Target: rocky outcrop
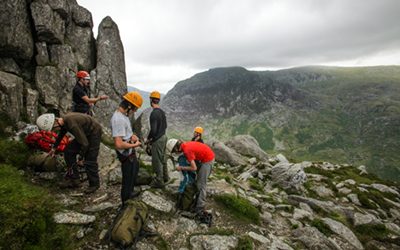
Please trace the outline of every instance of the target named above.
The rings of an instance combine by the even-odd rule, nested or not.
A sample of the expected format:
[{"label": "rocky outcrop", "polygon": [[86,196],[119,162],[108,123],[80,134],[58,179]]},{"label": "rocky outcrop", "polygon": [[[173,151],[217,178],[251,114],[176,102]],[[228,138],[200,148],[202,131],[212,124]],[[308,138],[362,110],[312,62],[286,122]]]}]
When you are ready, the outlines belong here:
[{"label": "rocky outcrop", "polygon": [[[23,116],[33,123],[39,115],[44,112],[53,112],[63,114],[71,110],[72,102],[72,89],[76,82],[75,74],[79,70],[94,71],[91,89],[92,97],[99,94],[106,94],[111,97],[97,112],[97,119],[102,122],[108,128],[110,116],[119,103],[121,94],[126,92],[126,85],[125,66],[123,48],[117,25],[107,16],[99,27],[99,35],[97,45],[92,32],[93,27],[92,14],[73,0],[38,0],[28,1],[18,0],[4,3],[0,9],[0,21],[1,25],[0,40],[0,71],[2,79],[8,78],[6,84],[3,80],[0,92],[2,103],[1,110],[17,121]],[[15,75],[13,78],[5,73]],[[96,81],[96,74],[99,81],[98,85]],[[18,94],[12,89],[16,87]]]},{"label": "rocky outcrop", "polygon": [[273,167],[271,171],[273,184],[274,183],[278,184],[285,189],[289,189],[292,188],[297,189],[301,189],[303,183],[306,181],[307,177],[301,165],[302,164],[296,164],[288,163],[282,162],[284,163],[279,163]]},{"label": "rocky outcrop", "polygon": [[105,94],[109,95],[110,99],[97,103],[96,108],[98,111],[96,116],[100,121],[104,121],[108,124],[113,112],[118,106],[122,96],[127,91],[124,52],[123,46],[120,37],[118,28],[114,21],[109,17],[105,17],[99,25],[99,30],[97,40],[97,65],[96,69],[93,73],[95,74],[95,94],[98,95]]}]

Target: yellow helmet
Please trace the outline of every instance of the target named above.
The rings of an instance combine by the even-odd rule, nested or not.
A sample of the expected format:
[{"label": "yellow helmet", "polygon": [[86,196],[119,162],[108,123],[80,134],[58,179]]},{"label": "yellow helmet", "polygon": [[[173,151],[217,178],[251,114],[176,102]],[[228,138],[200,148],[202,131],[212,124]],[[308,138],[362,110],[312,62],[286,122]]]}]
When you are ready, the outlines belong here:
[{"label": "yellow helmet", "polygon": [[194,132],[201,134],[202,134],[204,130],[203,129],[202,127],[195,127]]},{"label": "yellow helmet", "polygon": [[143,100],[139,92],[135,91],[131,91],[124,95],[123,98],[135,106],[135,107],[140,108],[142,106]]},{"label": "yellow helmet", "polygon": [[150,94],[150,98],[160,99],[161,97],[160,92],[156,91],[152,91]]}]

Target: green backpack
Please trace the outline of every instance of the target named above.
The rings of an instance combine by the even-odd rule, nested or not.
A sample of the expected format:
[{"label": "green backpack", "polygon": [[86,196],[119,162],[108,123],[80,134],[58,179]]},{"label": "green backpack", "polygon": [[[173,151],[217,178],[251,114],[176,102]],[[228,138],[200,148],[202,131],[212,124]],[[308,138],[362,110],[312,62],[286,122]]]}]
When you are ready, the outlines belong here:
[{"label": "green backpack", "polygon": [[136,243],[138,239],[140,233],[147,219],[148,215],[148,209],[145,203],[141,201],[128,200],[114,221],[114,225],[111,232],[111,240],[123,247],[126,247]]},{"label": "green backpack", "polygon": [[29,157],[27,161],[27,165],[33,167],[34,171],[41,172],[52,172],[57,171],[57,159],[54,157],[49,156],[48,153],[44,152],[37,152],[39,153],[35,153]]},{"label": "green backpack", "polygon": [[184,211],[189,211],[194,210],[197,200],[198,194],[198,190],[195,182],[186,186],[184,191],[183,193],[179,195],[177,203],[177,208]]}]

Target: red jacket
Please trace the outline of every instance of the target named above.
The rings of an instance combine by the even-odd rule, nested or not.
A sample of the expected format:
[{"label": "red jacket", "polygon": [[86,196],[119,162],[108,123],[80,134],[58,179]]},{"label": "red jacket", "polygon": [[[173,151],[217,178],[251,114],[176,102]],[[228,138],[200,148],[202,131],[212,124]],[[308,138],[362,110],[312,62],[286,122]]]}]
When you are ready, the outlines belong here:
[{"label": "red jacket", "polygon": [[212,151],[210,147],[205,144],[198,142],[194,141],[191,141],[183,143],[182,142],[181,147],[183,152],[189,162],[193,160],[199,161],[202,163],[210,162],[210,161],[214,160],[215,156],[214,152]]}]

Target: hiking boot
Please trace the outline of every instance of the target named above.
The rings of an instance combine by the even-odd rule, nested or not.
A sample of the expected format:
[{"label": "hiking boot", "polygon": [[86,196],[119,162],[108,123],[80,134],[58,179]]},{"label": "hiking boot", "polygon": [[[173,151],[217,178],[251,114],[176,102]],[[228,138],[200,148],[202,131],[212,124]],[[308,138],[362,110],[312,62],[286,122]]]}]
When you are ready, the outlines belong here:
[{"label": "hiking boot", "polygon": [[130,198],[134,198],[138,197],[141,193],[140,189],[139,191],[133,191]]},{"label": "hiking boot", "polygon": [[164,184],[160,182],[155,180],[154,178],[150,184],[150,187],[154,188],[161,189],[165,188],[165,185]]},{"label": "hiking boot", "polygon": [[78,179],[67,179],[63,181],[59,184],[60,189],[61,188],[78,188],[80,185],[80,180]]},{"label": "hiking boot", "polygon": [[94,193],[98,188],[99,190],[99,186],[89,186],[84,192],[84,193],[89,194]]}]

